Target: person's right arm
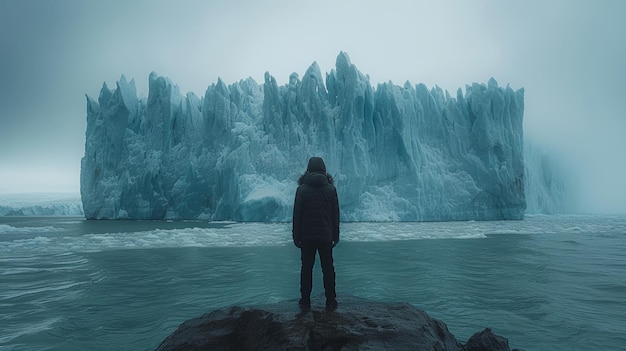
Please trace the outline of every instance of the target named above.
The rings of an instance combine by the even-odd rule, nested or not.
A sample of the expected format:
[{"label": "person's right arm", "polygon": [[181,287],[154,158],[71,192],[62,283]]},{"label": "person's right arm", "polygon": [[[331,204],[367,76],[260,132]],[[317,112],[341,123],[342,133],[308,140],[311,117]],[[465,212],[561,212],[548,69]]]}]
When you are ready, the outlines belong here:
[{"label": "person's right arm", "polygon": [[335,187],[334,189],[333,206],[332,205],[333,215],[333,239],[334,245],[337,245],[340,239],[339,237],[340,231],[339,227],[340,225],[340,212],[337,192]]}]

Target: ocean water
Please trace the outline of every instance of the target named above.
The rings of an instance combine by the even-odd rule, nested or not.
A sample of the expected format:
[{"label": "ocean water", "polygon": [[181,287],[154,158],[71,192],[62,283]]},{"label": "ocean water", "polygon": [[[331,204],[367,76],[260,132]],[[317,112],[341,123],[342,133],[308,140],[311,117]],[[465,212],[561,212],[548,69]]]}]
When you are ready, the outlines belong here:
[{"label": "ocean water", "polygon": [[[299,252],[291,243],[290,223],[230,223],[139,221],[90,221],[69,217],[0,217],[0,350],[152,350],[183,321],[224,306],[262,304],[297,299],[299,292]],[[523,221],[420,223],[342,223],[342,240],[335,250],[338,298],[341,307],[341,294],[349,294],[381,301],[409,302],[446,323],[450,331],[463,343],[474,333],[488,327],[508,339],[511,347],[527,350],[623,350],[626,344],[626,216],[529,216]],[[314,295],[323,293],[319,263],[314,278]]]}]

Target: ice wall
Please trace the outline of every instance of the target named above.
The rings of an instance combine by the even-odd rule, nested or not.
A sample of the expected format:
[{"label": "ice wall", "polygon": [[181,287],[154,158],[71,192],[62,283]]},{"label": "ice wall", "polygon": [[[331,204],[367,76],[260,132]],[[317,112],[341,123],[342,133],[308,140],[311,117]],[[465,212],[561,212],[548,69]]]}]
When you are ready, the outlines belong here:
[{"label": "ice wall", "polygon": [[190,93],[184,96],[168,79],[152,73],[149,78],[149,94],[147,99],[138,100],[133,80],[129,83],[123,76],[113,89],[103,86],[98,101],[87,96],[87,123],[85,153],[81,170],[81,192],[86,218],[181,219],[199,219],[249,221],[290,221],[297,178],[305,169],[309,156],[322,156],[337,183],[343,221],[404,221],[522,219],[526,205],[524,188],[523,131],[524,91],[500,87],[493,78],[486,85],[474,83],[452,96],[437,87],[429,89],[422,84],[397,86],[389,82],[372,87],[367,76],[358,71],[345,53],[339,53],[335,68],[324,79],[317,64],[313,63],[302,77],[292,73],[288,84],[280,87],[268,72],[262,85],[250,78],[228,85],[221,80],[209,86],[203,98]]}]

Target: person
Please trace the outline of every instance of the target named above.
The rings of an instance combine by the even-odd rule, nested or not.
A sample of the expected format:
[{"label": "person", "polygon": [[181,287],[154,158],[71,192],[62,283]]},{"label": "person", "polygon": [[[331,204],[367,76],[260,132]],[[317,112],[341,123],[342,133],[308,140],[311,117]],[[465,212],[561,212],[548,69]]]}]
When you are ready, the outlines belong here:
[{"label": "person", "polygon": [[301,269],[300,286],[301,298],[298,304],[303,308],[310,308],[310,296],[312,289],[312,274],[316,253],[319,253],[321,263],[327,308],[332,309],[337,307],[335,284],[335,273],[333,259],[333,249],[339,242],[339,219],[340,213],[337,192],[331,176],[326,173],[326,165],[321,157],[311,157],[308,163],[306,172],[299,179],[294,202],[293,215],[293,239],[295,246],[301,249]]}]

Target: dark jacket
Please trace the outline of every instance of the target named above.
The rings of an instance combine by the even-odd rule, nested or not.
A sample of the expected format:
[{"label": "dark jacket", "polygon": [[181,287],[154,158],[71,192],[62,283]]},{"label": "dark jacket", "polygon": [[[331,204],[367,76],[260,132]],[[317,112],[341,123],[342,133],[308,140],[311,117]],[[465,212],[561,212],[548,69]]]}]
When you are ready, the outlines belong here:
[{"label": "dark jacket", "polygon": [[322,159],[318,157],[314,157],[309,160],[307,172],[300,177],[294,203],[293,218],[293,241],[299,248],[301,243],[329,243],[334,242],[336,245],[339,241],[339,206],[337,192],[331,176],[326,173],[325,165]]}]

